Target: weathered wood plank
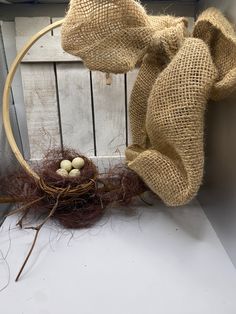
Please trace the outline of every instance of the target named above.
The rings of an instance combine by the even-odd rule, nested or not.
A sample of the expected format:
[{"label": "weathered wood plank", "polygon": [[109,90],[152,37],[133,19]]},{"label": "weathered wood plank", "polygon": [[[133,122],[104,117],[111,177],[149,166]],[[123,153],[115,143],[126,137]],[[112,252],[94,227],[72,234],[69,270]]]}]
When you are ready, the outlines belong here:
[{"label": "weathered wood plank", "polygon": [[52,64],[32,65],[23,65],[22,70],[22,75],[24,94],[27,117],[28,128],[31,158],[38,158],[42,157],[47,149],[60,146],[60,140],[59,123],[57,105],[56,91],[54,70]]},{"label": "weathered wood plank", "polygon": [[[68,62],[78,61],[82,60],[78,57],[69,54],[62,49],[61,44],[61,38],[58,36],[48,36],[48,38],[44,38],[44,37],[38,40],[30,49],[25,56],[22,61],[23,63],[28,62]],[[15,39],[17,40],[16,41],[17,47],[22,47],[25,42],[26,42],[28,38],[24,36],[20,36]]]},{"label": "weathered wood plank", "polygon": [[[94,156],[94,141],[93,130],[92,109],[91,98],[90,77],[90,73],[81,62],[73,63],[74,64],[68,63],[57,63],[56,66],[58,85],[59,103],[63,145],[80,151],[88,156]],[[60,38],[60,28],[53,29],[53,37]],[[52,18],[52,22],[54,22],[62,18]]]},{"label": "weathered wood plank", "polygon": [[[14,111],[16,112],[19,129],[22,145],[23,153],[25,158],[29,159],[29,145],[27,125],[26,116],[23,93],[21,75],[19,68],[15,74],[11,89],[12,93],[11,95],[13,98]],[[10,22],[2,21],[1,24],[2,37],[5,53],[7,68],[9,69],[13,61],[16,56],[16,51],[15,28],[15,22]]]},{"label": "weathered wood plank", "polygon": [[97,153],[98,156],[123,155],[126,144],[125,108],[125,98],[124,79],[124,75],[112,75],[112,84],[107,86],[104,73],[98,72],[92,72],[92,80],[95,120],[95,130]]},{"label": "weathered wood plank", "polygon": [[127,102],[128,104],[127,108],[128,112],[127,117],[128,115],[128,144],[131,144],[132,142],[132,137],[130,128],[129,117],[129,105],[131,93],[136,79],[138,74],[139,68],[135,68],[135,69],[127,73]]},{"label": "weathered wood plank", "polygon": [[[57,103],[56,84],[53,64],[46,63],[44,64],[21,64],[21,71],[27,119],[31,158],[38,159],[44,155],[46,149],[61,146],[60,138],[59,123]],[[16,18],[15,22],[16,30],[16,35],[19,36],[29,37],[50,23],[50,17],[36,17],[34,18]],[[44,36],[50,37],[51,33]],[[17,48],[20,49],[19,45]]]},{"label": "weathered wood plank", "polygon": [[[26,62],[59,62],[80,61],[81,59],[67,53],[62,49],[61,44],[61,39],[60,35],[61,27],[52,30],[53,37],[50,33],[45,39],[45,36],[39,39],[31,48],[26,55],[22,61],[23,63]],[[22,34],[21,36],[17,36],[16,41],[17,47],[21,46],[25,43],[28,38],[25,38]],[[52,22],[54,22],[63,19],[62,18],[52,18]]]},{"label": "weathered wood plank", "polygon": [[[61,27],[57,27],[59,28],[54,28],[52,31],[53,36],[57,36],[61,37]],[[63,19],[65,17],[53,17],[52,19],[52,23],[56,22]]]},{"label": "weathered wood plank", "polygon": [[188,29],[191,33],[193,31],[195,20],[193,17],[187,17],[188,21]]},{"label": "weathered wood plank", "polygon": [[[15,18],[16,28],[16,34],[17,38],[19,36],[28,37],[33,35],[38,31],[49,24],[50,24],[50,18],[48,17],[43,16],[41,17],[17,17]],[[50,36],[50,34],[49,33],[44,36],[46,37]]]},{"label": "weathered wood plank", "polygon": [[[10,172],[13,172],[16,168],[16,164],[18,165],[15,158],[13,153],[8,143],[3,125],[2,116],[2,105],[0,105],[0,177],[6,175]],[[2,98],[2,94],[7,74],[7,66],[3,40],[2,33],[2,23],[0,23],[0,99]],[[22,151],[21,141],[21,137],[19,132],[18,123],[15,111],[15,107],[12,103],[12,96],[9,100],[10,105],[9,107],[9,111],[12,127],[16,142],[20,150]],[[0,196],[1,194],[1,182],[0,180]],[[0,205],[0,211],[4,208]]]},{"label": "weathered wood plank", "polygon": [[63,144],[65,146],[79,150],[83,153],[90,156],[94,155],[94,142],[91,100],[90,79],[90,74],[88,69],[81,63],[67,64],[69,63],[61,63],[56,65],[57,73],[59,98]]}]

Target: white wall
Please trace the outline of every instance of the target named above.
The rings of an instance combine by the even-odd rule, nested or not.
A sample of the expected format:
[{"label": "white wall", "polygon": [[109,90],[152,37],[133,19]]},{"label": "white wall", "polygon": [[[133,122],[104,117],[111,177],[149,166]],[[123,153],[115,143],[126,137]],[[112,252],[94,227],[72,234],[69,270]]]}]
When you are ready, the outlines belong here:
[{"label": "white wall", "polygon": [[[236,92],[235,94],[221,102],[209,104],[206,120],[206,164],[205,183],[200,192],[199,199],[206,213],[235,266],[236,266],[236,178]],[[210,6],[214,6],[220,9],[234,23],[236,23],[236,1],[232,0],[200,0],[199,5],[199,12]]]}]

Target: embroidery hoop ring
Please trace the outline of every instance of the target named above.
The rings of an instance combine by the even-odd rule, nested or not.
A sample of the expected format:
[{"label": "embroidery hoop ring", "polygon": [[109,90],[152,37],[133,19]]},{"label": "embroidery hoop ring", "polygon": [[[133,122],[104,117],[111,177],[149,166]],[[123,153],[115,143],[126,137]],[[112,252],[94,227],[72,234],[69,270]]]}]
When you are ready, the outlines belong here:
[{"label": "embroidery hoop ring", "polygon": [[20,164],[26,172],[36,180],[39,181],[40,179],[39,175],[34,171],[31,168],[21,153],[16,143],[11,125],[9,109],[10,109],[10,97],[11,85],[15,74],[17,69],[25,55],[34,44],[36,42],[47,33],[53,29],[60,27],[65,19],[62,19],[51,24],[41,30],[31,37],[19,52],[13,62],[10,68],[5,82],[3,94],[3,113],[2,111],[3,119],[3,123],[6,136],[9,144],[13,153]]}]

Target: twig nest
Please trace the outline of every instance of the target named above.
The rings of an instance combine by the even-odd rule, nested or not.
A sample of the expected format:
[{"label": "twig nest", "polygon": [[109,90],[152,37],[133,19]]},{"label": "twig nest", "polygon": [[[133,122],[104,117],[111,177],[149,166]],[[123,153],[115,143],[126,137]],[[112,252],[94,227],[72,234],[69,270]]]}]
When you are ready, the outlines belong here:
[{"label": "twig nest", "polygon": [[84,159],[80,157],[77,157],[72,160],[72,164],[73,168],[77,169],[81,169],[84,165],[85,164]]},{"label": "twig nest", "polygon": [[66,177],[68,176],[68,174],[67,170],[66,170],[62,168],[61,168],[57,170],[56,173],[61,176]]},{"label": "twig nest", "polygon": [[78,169],[73,169],[69,172],[69,176],[72,177],[76,177],[80,175],[80,170]]},{"label": "twig nest", "polygon": [[60,164],[60,168],[65,170],[69,172],[72,168],[72,162],[68,160],[62,160]]}]

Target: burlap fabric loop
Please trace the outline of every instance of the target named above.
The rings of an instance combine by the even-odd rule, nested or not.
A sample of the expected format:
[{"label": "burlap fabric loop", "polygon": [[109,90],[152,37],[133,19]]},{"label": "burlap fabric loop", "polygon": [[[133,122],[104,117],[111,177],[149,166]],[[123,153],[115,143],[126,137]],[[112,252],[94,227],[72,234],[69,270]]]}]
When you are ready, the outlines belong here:
[{"label": "burlap fabric loop", "polygon": [[222,14],[221,12],[214,8],[210,8],[202,13],[199,17],[197,21],[193,32],[193,36],[202,39],[208,46],[210,50],[213,61],[218,71],[218,76],[216,81],[212,89],[210,97],[214,100],[219,100],[224,98],[231,94],[235,90],[236,82],[236,37],[234,29],[232,25],[228,21]]},{"label": "burlap fabric loop", "polygon": [[202,181],[204,164],[204,133],[204,114],[208,98],[219,99],[228,95],[235,89],[236,81],[236,38],[232,26],[218,10],[210,8],[201,14],[196,23],[192,36],[188,36],[186,19],[169,16],[148,16],[138,1],[130,0],[72,0],[62,28],[62,46],[69,53],[80,56],[88,67],[93,70],[116,73],[124,73],[134,68],[137,63],[142,62],[130,99],[129,114],[133,143],[126,151],[127,163],[166,204],[172,206],[181,205],[190,201],[196,194]]},{"label": "burlap fabric loop", "polygon": [[184,21],[187,24],[186,20],[182,18],[176,18],[171,16],[149,17],[142,6],[137,1],[129,0],[71,0],[69,9],[62,27],[62,46],[64,50],[74,55],[80,56],[88,67],[92,70],[115,73],[124,73],[134,68],[137,62],[141,61],[147,51],[148,47],[152,42],[155,33]]}]

